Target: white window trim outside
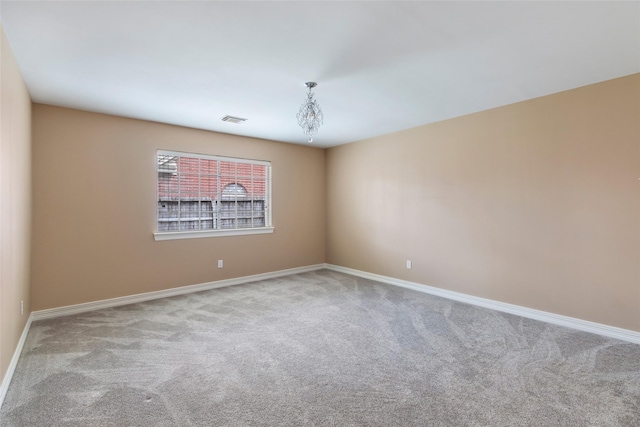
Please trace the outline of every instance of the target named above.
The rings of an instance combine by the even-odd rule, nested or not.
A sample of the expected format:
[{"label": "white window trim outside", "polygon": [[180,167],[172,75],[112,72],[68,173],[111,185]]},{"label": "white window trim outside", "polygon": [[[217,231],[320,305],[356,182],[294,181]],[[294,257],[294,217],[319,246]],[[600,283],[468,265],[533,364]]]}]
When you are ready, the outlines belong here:
[{"label": "white window trim outside", "polygon": [[[190,230],[180,231],[154,232],[154,240],[157,241],[198,238],[217,237],[244,235],[267,234],[273,233],[275,228],[272,224],[271,193],[272,187],[271,163],[267,161],[254,160],[194,153],[165,150],[157,150],[154,160],[154,164],[156,169],[156,183],[155,190],[157,199],[158,184],[157,161],[158,155],[189,157],[212,160],[247,163],[262,165],[267,167],[267,188],[265,216],[265,227],[253,228],[230,229],[214,230]],[[158,221],[158,211],[156,206],[156,228]]]}]

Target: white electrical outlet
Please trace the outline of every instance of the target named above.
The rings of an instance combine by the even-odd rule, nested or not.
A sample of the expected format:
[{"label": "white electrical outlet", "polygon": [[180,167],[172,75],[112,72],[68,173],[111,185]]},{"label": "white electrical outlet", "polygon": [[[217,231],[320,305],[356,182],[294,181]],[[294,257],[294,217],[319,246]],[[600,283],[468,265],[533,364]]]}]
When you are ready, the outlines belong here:
[{"label": "white electrical outlet", "polygon": [[218,268],[223,268],[223,260],[218,260]]},{"label": "white electrical outlet", "polygon": [[407,269],[411,269],[412,267],[412,262],[411,260],[407,260],[406,263],[406,267]]},{"label": "white electrical outlet", "polygon": [[22,316],[24,313],[24,304],[23,300],[21,300],[20,305],[20,312]]}]

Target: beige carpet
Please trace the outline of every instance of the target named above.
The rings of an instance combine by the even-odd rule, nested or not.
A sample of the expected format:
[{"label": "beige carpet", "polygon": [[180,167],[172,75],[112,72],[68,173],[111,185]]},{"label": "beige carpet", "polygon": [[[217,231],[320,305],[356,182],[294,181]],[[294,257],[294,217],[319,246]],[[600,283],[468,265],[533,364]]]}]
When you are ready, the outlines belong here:
[{"label": "beige carpet", "polygon": [[471,306],[330,271],[325,270],[33,323],[0,415],[1,426],[640,426],[640,346]]}]

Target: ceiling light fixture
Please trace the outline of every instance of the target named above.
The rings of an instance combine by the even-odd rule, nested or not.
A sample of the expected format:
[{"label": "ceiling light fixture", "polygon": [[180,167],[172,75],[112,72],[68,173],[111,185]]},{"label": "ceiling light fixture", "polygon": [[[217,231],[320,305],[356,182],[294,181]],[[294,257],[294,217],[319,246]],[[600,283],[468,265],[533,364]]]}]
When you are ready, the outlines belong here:
[{"label": "ceiling light fixture", "polygon": [[304,84],[309,88],[306,100],[301,106],[299,111],[297,114],[298,123],[303,130],[304,134],[309,136],[309,143],[313,142],[313,136],[317,133],[318,129],[323,123],[323,114],[318,103],[314,98],[314,95],[311,89],[317,86],[317,82],[308,82]]}]

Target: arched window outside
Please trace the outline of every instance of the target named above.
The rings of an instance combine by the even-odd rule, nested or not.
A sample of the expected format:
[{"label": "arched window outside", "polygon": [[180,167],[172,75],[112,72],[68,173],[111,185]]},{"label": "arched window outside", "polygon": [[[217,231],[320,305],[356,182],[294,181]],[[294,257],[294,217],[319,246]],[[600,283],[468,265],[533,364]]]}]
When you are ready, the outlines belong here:
[{"label": "arched window outside", "polygon": [[248,197],[248,193],[244,186],[240,184],[234,183],[230,183],[223,188],[222,195],[222,200],[233,200],[237,198],[244,198]]}]

